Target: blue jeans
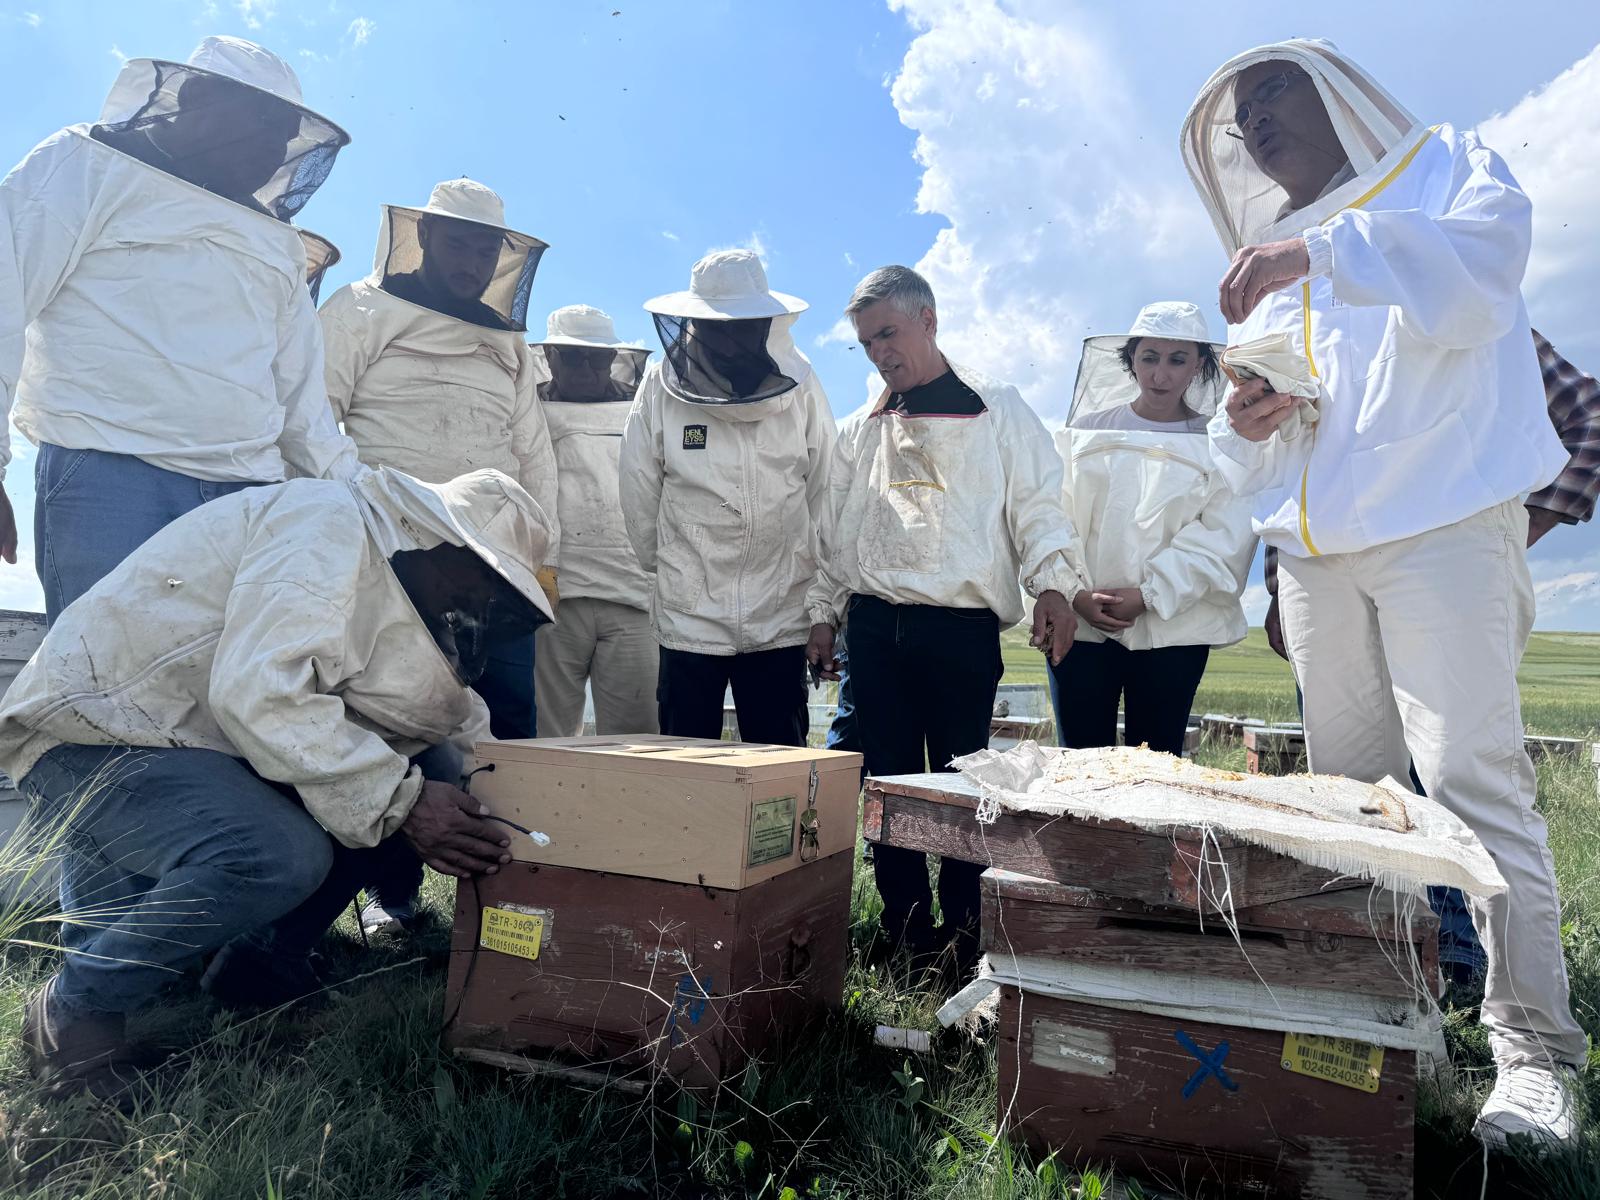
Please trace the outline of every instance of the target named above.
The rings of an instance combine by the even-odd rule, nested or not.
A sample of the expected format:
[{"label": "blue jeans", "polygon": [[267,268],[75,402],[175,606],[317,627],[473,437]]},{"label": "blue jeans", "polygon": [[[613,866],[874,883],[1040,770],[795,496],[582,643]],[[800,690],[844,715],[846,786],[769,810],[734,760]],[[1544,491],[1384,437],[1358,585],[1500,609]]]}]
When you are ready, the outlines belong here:
[{"label": "blue jeans", "polygon": [[64,609],[118,566],[127,555],[170,522],[209,501],[255,485],[251,483],[204,481],[151,465],[136,457],[93,450],[73,450],[42,442],[36,461],[35,538],[36,568],[45,592],[47,621],[52,624]]},{"label": "blue jeans", "polygon": [[825,748],[840,751],[861,752],[861,747],[849,670],[849,659],[845,631],[842,627],[836,639],[834,651],[840,678],[838,684],[835,716],[826,735]]},{"label": "blue jeans", "polygon": [[63,898],[81,923],[75,951],[64,956],[56,993],[67,1013],[127,1013],[146,1007],[177,972],[230,940],[275,921],[314,894],[334,861],[334,843],[289,790],[261,779],[243,761],[214,751],[190,748],[132,748],[63,744],[48,751],[19,784],[40,823],[69,822],[63,869]]},{"label": "blue jeans", "polygon": [[534,686],[535,634],[531,633],[502,643],[490,653],[486,669],[474,687],[489,709],[492,735],[497,740],[526,739],[536,737],[536,710]]}]

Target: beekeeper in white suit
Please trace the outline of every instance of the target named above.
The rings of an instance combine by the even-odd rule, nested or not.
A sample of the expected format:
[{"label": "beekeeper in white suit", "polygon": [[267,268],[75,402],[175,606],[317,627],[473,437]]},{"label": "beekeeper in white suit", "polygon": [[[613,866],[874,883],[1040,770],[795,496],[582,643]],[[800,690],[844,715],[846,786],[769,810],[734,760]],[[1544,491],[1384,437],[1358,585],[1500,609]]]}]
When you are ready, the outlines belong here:
[{"label": "beekeeper in white suit", "polygon": [[[835,679],[834,631],[846,621],[856,736],[871,775],[946,771],[952,758],[985,748],[1002,663],[1000,631],[1024,618],[1023,590],[1036,597],[1031,634],[1054,665],[1071,649],[1075,618],[1069,603],[1082,585],[1061,500],[1061,467],[1045,428],[1014,387],[946,359],[938,347],[935,297],[925,278],[901,265],[876,270],[858,284],[845,311],[886,387],[867,418],[849,423],[834,452],[823,528],[824,566],[806,601],[812,629],[806,655],[822,674]],[[943,926],[934,928],[925,854],[882,844],[873,849],[886,943],[918,957],[936,956],[950,946],[963,967],[977,960],[980,864],[945,859],[938,880]]]},{"label": "beekeeper in white suit", "polygon": [[[535,362],[525,341],[526,313],[536,269],[547,243],[507,227],[502,199],[482,183],[463,178],[436,184],[425,208],[383,205],[373,273],[331,295],[319,312],[326,344],[326,385],[329,402],[366,464],[398,469],[424,481],[441,482],[478,469],[497,469],[517,481],[537,501],[558,538],[556,466],[544,415],[535,395]],[[493,649],[488,667],[476,686],[489,707],[493,732],[500,739],[535,737],[534,640],[531,631]],[[397,934],[413,928],[422,865],[415,861],[393,878],[377,880],[361,915],[368,936]],[[543,578],[554,598],[554,557]]]},{"label": "beekeeper in white suit", "polygon": [[[289,65],[257,45],[232,37],[208,37],[185,64],[140,58],[125,63],[97,123],[70,126],[40,144],[0,184],[0,415],[15,406],[16,427],[40,447],[36,469],[36,561],[50,620],[168,521],[214,497],[293,474],[348,478],[360,465],[329,413],[323,388],[321,339],[306,284],[306,255],[298,231],[288,223],[326,177],[347,134],[302,105],[299,85]],[[16,534],[10,502],[0,495],[0,555],[15,562]],[[0,473],[9,458],[8,438],[0,435]]]},{"label": "beekeeper in white suit", "polygon": [[760,260],[751,250],[713,251],[694,265],[689,289],[648,300],[666,356],[648,368],[623,433],[620,484],[623,518],[640,564],[654,579],[652,619],[660,650],[658,692],[661,733],[715,739],[722,733],[724,695],[731,684],[741,737],[746,741],[804,746],[808,729],[805,647],[808,627],[804,598],[817,570],[817,533],[835,427],[824,391],[790,332],[806,302],[770,290]]},{"label": "beekeeper in white suit", "polygon": [[1051,669],[1051,691],[1061,745],[1078,748],[1116,745],[1118,706],[1126,709],[1125,743],[1181,755],[1192,704],[1212,648],[1242,641],[1248,629],[1240,598],[1256,544],[1248,501],[1235,495],[1213,463],[1205,429],[1222,396],[1221,346],[1210,341],[1205,316],[1195,304],[1169,301],[1143,307],[1128,333],[1085,338],[1069,419],[1055,439],[1063,460],[1065,511],[1078,539],[1084,587],[1072,600],[1079,619],[1073,652]]},{"label": "beekeeper in white suit", "polygon": [[1237,491],[1253,497],[1255,529],[1280,552],[1279,596],[1285,640],[1303,692],[1311,768],[1368,780],[1407,778],[1408,750],[1426,793],[1458,814],[1477,833],[1507,881],[1509,891],[1473,911],[1489,960],[1483,1015],[1500,1072],[1474,1130],[1491,1147],[1518,1133],[1561,1144],[1576,1138],[1571,1088],[1587,1044],[1571,1014],[1559,932],[1560,906],[1523,735],[1516,671],[1534,615],[1522,497],[1557,476],[1567,458],[1549,420],[1520,289],[1530,244],[1530,203],[1501,160],[1468,130],[1424,126],[1370,76],[1326,42],[1298,40],[1262,47],[1230,60],[1206,84],[1182,128],[1185,162],[1233,261],[1219,290],[1233,345],[1282,331],[1295,338],[1321,394],[1319,420],[1289,440],[1277,431],[1298,405],[1257,381],[1235,388],[1209,429],[1217,464]]},{"label": "beekeeper in white suit", "polygon": [[576,736],[582,732],[586,683],[593,695],[595,733],[656,733],[658,649],[649,618],[650,581],[640,566],[624,527],[619,492],[621,435],[649,357],[648,349],[619,342],[610,315],[589,305],[570,305],[549,314],[546,339],[532,346],[540,378],[538,388],[557,463],[562,603],[560,623],[540,629],[535,675],[540,736]]},{"label": "beekeeper in white suit", "polygon": [[34,1069],[63,1088],[122,1094],[136,1058],[125,1031],[125,1017],[149,1006],[182,966],[224,946],[204,984],[225,1001],[273,1004],[315,987],[306,952],[386,854],[402,849],[453,875],[491,871],[507,860],[508,829],[479,820],[480,807],[459,790],[462,754],[489,731],[484,704],[470,688],[496,639],[548,621],[552,610],[536,578],[550,542],[546,516],[513,480],[488,470],[435,486],[383,468],[348,482],[298,479],[205,504],[156,534],[64,614],[11,686],[0,709],[0,767],[16,779],[42,822],[66,822],[68,854],[88,899],[89,938],[29,1005],[23,1030]]}]

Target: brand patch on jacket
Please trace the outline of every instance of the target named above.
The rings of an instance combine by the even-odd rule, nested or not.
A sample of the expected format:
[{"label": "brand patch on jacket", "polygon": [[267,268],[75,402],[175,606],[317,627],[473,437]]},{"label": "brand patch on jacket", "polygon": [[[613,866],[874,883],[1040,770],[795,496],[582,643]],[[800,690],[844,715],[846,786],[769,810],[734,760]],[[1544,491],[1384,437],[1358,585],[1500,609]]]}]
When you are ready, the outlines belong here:
[{"label": "brand patch on jacket", "polygon": [[683,430],[682,445],[684,449],[702,450],[706,448],[708,427],[703,424],[698,425],[686,425]]}]

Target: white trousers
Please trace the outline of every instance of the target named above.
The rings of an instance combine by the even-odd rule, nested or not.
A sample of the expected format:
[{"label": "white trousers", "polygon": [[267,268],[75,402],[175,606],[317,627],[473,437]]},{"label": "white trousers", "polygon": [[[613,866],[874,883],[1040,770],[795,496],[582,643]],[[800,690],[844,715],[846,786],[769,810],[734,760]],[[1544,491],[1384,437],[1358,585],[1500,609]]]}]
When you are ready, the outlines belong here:
[{"label": "white trousers", "polygon": [[1560,908],[1544,820],[1535,809],[1535,773],[1525,750],[1516,674],[1536,608],[1525,553],[1528,515],[1519,501],[1509,501],[1450,526],[1354,553],[1307,558],[1281,556],[1279,599],[1285,639],[1303,694],[1309,768],[1375,783],[1386,775],[1407,784],[1412,761],[1426,793],[1452,811],[1478,836],[1508,884],[1508,891],[1487,902],[1472,900],[1474,922],[1489,959],[1482,1017],[1499,1065],[1549,1061],[1580,1066],[1587,1055],[1584,1034],[1572,1016],[1559,932]]},{"label": "white trousers", "polygon": [[541,626],[536,636],[535,679],[538,732],[540,737],[568,737],[582,734],[585,686],[587,680],[593,693],[596,734],[656,733],[659,729],[656,690],[660,651],[646,611],[618,603],[583,596],[560,600],[557,623]]}]

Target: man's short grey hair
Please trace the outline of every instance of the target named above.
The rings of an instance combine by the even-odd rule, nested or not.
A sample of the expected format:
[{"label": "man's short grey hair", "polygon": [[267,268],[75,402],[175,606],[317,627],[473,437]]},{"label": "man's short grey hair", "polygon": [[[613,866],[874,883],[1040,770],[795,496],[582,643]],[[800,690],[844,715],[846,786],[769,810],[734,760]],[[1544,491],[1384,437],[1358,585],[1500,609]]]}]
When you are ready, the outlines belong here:
[{"label": "man's short grey hair", "polygon": [[888,301],[898,310],[910,317],[919,317],[925,308],[937,313],[936,303],[932,289],[924,277],[910,268],[898,264],[875,269],[856,286],[845,311],[846,316],[853,316],[879,301]]}]

